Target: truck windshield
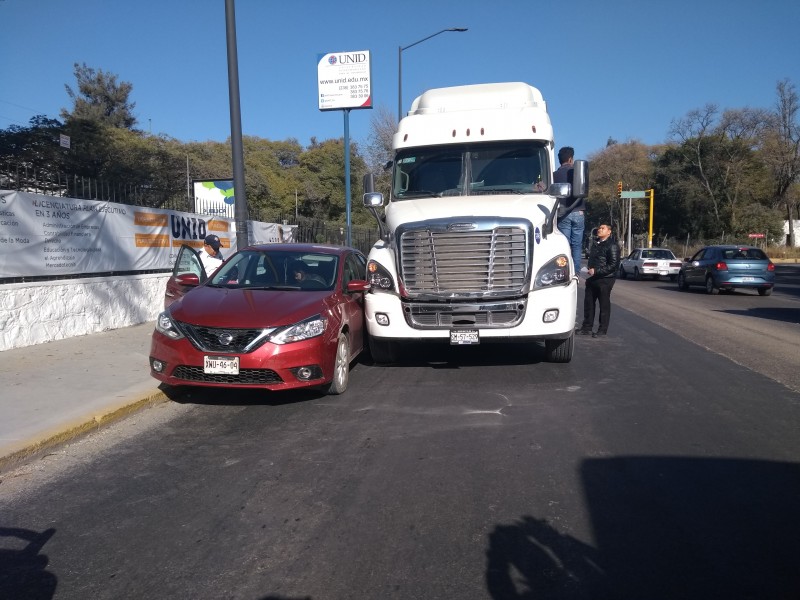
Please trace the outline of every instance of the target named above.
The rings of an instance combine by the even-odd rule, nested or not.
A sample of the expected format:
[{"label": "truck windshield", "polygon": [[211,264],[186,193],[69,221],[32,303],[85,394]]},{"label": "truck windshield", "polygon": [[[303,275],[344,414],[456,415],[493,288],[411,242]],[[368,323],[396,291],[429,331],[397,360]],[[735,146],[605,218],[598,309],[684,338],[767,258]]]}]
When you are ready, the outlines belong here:
[{"label": "truck windshield", "polygon": [[456,146],[452,145],[414,148],[399,151],[394,162],[393,183],[393,200],[400,200],[416,198],[492,194],[521,194],[544,193],[551,180],[551,170],[548,159],[548,151],[543,142],[519,141]]}]

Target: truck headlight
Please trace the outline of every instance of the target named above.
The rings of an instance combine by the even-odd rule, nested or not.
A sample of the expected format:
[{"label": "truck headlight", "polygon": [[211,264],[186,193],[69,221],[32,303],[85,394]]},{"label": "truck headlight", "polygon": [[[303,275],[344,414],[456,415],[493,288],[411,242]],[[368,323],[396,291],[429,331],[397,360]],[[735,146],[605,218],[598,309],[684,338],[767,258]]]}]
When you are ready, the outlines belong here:
[{"label": "truck headlight", "polygon": [[370,284],[372,291],[394,290],[394,281],[392,276],[384,267],[374,260],[369,260],[367,266],[367,279]]},{"label": "truck headlight", "polygon": [[554,258],[540,268],[535,277],[534,282],[534,289],[539,288],[543,288],[555,285],[567,284],[570,280],[570,275],[569,258],[563,254]]}]

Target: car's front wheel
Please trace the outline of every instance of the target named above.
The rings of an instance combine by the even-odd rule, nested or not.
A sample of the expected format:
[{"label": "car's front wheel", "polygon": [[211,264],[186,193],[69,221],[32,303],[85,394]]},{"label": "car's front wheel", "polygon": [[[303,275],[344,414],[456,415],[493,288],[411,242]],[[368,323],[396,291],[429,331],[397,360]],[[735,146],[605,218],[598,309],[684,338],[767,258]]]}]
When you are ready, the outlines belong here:
[{"label": "car's front wheel", "polygon": [[684,291],[688,290],[689,286],[686,281],[685,276],[683,272],[680,272],[677,276],[677,283],[679,290]]},{"label": "car's front wheel", "polygon": [[350,349],[348,338],[344,333],[340,333],[338,340],[333,371],[333,378],[325,392],[330,395],[336,395],[344,393],[347,388],[349,381],[349,357]]}]

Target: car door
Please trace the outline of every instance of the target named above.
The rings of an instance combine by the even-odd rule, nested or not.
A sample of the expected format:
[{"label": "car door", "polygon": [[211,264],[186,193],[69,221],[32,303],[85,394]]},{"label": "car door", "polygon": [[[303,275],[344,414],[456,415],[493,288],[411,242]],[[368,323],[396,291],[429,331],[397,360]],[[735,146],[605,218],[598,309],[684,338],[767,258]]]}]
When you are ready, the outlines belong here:
[{"label": "car door", "polygon": [[[182,297],[197,285],[204,282],[207,278],[199,253],[191,247],[184,244],[180,248],[174,265],[172,274],[167,281],[165,292],[164,307],[166,308],[171,304]],[[188,277],[184,277],[188,275],[193,275],[197,278]]]},{"label": "car door", "polygon": [[701,285],[705,284],[706,265],[712,253],[712,248],[702,248],[691,258],[686,266],[684,273],[686,282],[690,284]]},{"label": "car door", "polygon": [[364,307],[364,292],[347,292],[347,286],[350,281],[366,279],[366,260],[363,255],[354,252],[347,255],[344,262],[342,275],[343,309],[351,329],[351,352],[364,347],[364,332],[365,328]]}]

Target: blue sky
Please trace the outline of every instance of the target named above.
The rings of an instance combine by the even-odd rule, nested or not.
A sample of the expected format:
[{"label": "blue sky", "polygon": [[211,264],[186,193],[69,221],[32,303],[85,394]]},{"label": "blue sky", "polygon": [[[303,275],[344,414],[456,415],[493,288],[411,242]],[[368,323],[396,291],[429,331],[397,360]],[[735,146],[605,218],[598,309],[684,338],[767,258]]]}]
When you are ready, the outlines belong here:
[{"label": "blue sky", "polygon": [[[317,58],[321,53],[371,51],[373,104],[397,113],[398,49],[449,27],[467,27],[467,33],[444,32],[403,52],[403,110],[407,110],[414,96],[431,87],[522,80],[539,88],[547,101],[558,145],[573,145],[579,158],[602,149],[609,137],[654,144],[666,141],[671,121],[711,102],[723,108],[774,108],[776,83],[786,77],[800,90],[800,3],[795,0],[629,0],[578,0],[571,2],[532,0],[406,0],[399,2],[350,0],[346,2],[235,0],[243,134],[274,140],[296,139],[301,143],[344,136],[344,113],[318,111]],[[58,119],[60,108],[72,108],[64,84],[74,87],[73,62],[113,73],[133,85],[132,99],[139,129],[185,141],[226,140],[230,131],[224,0],[0,0],[3,39],[0,56],[0,128],[26,124],[37,113]],[[350,139],[366,143],[373,110],[353,110],[350,114]]]}]

